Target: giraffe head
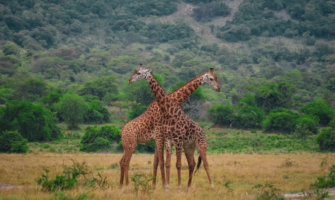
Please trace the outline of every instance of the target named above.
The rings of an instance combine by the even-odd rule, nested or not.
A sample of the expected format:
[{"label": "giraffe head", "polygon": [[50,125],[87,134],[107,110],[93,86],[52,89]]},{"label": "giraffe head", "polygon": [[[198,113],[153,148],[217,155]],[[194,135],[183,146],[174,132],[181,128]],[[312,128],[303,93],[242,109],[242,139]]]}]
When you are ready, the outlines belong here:
[{"label": "giraffe head", "polygon": [[212,68],[210,68],[210,71],[203,74],[201,82],[201,84],[206,83],[210,85],[214,88],[219,92],[220,90],[220,86],[218,82],[217,77],[214,73],[214,69]]},{"label": "giraffe head", "polygon": [[142,79],[146,79],[148,75],[150,75],[152,70],[147,68],[143,67],[141,63],[138,68],[134,70],[134,72],[128,82],[130,84],[134,82]]}]

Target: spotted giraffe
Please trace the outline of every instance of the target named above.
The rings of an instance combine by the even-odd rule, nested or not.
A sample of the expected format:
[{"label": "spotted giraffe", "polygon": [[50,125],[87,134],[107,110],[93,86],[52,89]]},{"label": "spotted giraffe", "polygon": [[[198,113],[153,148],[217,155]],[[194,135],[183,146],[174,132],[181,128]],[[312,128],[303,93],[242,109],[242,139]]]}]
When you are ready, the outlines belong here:
[{"label": "spotted giraffe", "polygon": [[[162,114],[154,125],[154,130],[157,156],[161,171],[163,186],[168,188],[168,186],[165,182],[164,161],[163,150],[165,140],[174,145],[176,149],[177,161],[176,165],[178,176],[178,187],[181,188],[181,158],[182,148],[184,148],[185,153],[189,166],[189,177],[188,186],[191,186],[193,171],[195,166],[194,155],[195,147],[198,148],[200,155],[199,161],[203,160],[205,170],[210,184],[213,186],[209,172],[206,155],[207,147],[207,141],[204,133],[200,126],[188,117],[182,110],[180,105],[173,101],[165,92],[151,72],[151,70],[143,67],[140,65],[139,67],[130,78],[129,83],[131,83],[142,79],[146,79],[150,86],[155,97]],[[219,92],[219,87],[217,89]]]},{"label": "spotted giraffe", "polygon": [[[120,187],[123,183],[124,178],[127,186],[129,184],[129,180],[128,175],[129,165],[133,152],[138,144],[144,144],[154,140],[155,137],[154,132],[154,126],[161,117],[162,114],[158,106],[157,101],[154,101],[143,114],[127,123],[121,130],[122,142],[124,153],[120,162],[121,171],[120,180]],[[202,74],[194,78],[168,95],[175,102],[180,105],[201,85],[205,83],[209,84],[215,89],[219,90],[219,86],[216,75],[214,73],[214,69],[210,69],[210,71]],[[171,146],[166,141],[165,145],[166,149],[166,164],[167,184],[169,184],[170,167],[171,155]],[[155,151],[154,166],[153,187],[156,183],[156,176],[157,172],[158,162],[157,152]]]}]

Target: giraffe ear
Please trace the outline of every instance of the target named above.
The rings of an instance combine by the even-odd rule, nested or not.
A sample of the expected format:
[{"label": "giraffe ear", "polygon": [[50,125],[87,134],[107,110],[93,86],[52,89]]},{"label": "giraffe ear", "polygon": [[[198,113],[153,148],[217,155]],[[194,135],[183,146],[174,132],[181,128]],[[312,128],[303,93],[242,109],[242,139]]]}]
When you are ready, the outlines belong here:
[{"label": "giraffe ear", "polygon": [[213,74],[214,74],[214,68],[210,68],[210,73]]}]

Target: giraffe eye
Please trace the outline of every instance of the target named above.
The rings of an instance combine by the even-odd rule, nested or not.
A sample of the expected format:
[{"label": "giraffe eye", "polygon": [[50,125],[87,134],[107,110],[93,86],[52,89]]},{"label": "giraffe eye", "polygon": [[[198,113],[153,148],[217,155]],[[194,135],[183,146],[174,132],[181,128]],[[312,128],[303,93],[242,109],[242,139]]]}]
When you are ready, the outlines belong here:
[{"label": "giraffe eye", "polygon": [[141,75],[141,73],[137,73],[137,75]]},{"label": "giraffe eye", "polygon": [[210,81],[213,81],[215,79],[211,78],[210,77]]}]

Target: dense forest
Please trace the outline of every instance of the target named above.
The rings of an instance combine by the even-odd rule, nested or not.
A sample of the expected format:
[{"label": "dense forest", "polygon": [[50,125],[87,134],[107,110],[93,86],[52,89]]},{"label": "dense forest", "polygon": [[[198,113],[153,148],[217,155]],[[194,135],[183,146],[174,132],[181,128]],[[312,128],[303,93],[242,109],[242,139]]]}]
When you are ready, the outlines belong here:
[{"label": "dense forest", "polygon": [[[0,0],[0,143],[5,144],[9,141],[17,141],[11,146],[1,146],[0,151],[11,152],[27,151],[26,141],[48,141],[60,137],[66,129],[77,129],[80,124],[102,124],[106,123],[123,124],[141,114],[154,99],[145,80],[128,86],[128,79],[139,63],[151,68],[167,92],[171,92],[185,82],[213,67],[223,90],[219,94],[207,86],[200,87],[182,107],[194,120],[210,122],[214,125],[242,129],[251,129],[295,135],[302,138],[318,134],[317,138],[321,150],[335,150],[335,2],[330,0],[145,0],[138,1],[121,0]],[[82,141],[82,150],[91,149],[90,140],[108,148],[110,141],[119,141],[118,130],[110,127],[94,128],[89,126]],[[59,128],[59,122],[67,124],[67,128]],[[108,131],[113,134],[106,137]]]}]

